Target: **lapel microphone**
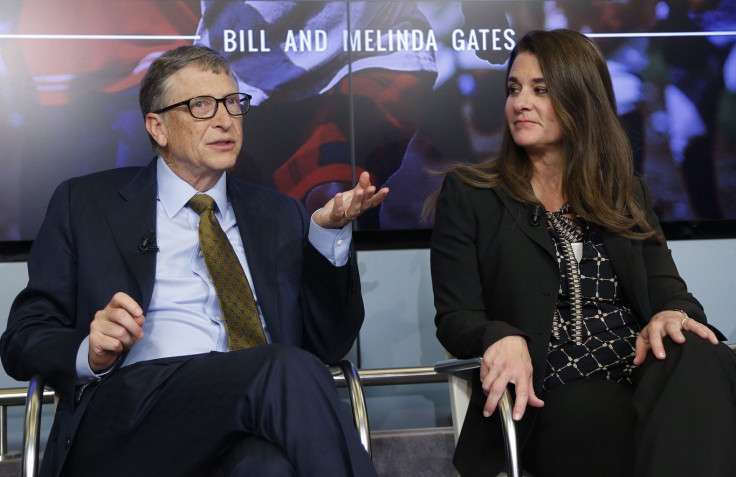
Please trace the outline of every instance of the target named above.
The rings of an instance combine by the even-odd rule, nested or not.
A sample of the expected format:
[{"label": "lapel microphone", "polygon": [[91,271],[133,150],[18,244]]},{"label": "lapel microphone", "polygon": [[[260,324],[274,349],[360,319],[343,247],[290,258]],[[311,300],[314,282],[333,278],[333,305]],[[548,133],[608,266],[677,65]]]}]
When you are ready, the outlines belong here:
[{"label": "lapel microphone", "polygon": [[138,248],[140,251],[145,253],[150,252],[158,252],[159,248],[155,242],[155,233],[153,229],[148,229],[144,234],[139,243]]},{"label": "lapel microphone", "polygon": [[536,226],[538,227],[541,214],[541,206],[536,204],[533,208],[531,218],[530,216],[530,221],[531,225]]}]

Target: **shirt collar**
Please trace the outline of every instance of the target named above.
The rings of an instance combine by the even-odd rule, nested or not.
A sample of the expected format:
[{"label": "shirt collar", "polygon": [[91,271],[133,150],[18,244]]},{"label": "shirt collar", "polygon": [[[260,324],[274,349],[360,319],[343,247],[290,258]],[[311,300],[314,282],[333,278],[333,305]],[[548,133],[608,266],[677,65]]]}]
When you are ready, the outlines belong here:
[{"label": "shirt collar", "polygon": [[[160,155],[157,162],[157,190],[158,198],[161,203],[168,218],[174,217],[182,208],[186,207],[187,202],[195,195],[201,193],[174,173]],[[217,205],[217,209],[216,214],[222,216],[227,209],[226,172],[222,176],[212,188],[205,192],[214,199]]]}]

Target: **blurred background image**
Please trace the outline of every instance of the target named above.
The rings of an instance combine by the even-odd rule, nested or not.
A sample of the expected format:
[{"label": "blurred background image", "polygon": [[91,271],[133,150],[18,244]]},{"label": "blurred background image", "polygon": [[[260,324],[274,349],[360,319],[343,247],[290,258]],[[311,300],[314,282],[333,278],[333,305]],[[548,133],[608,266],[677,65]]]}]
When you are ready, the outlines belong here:
[{"label": "blurred background image", "polygon": [[383,207],[359,219],[358,230],[430,229],[432,224],[420,214],[424,200],[440,186],[442,170],[453,161],[479,162],[494,155],[503,119],[505,61],[516,40],[530,29],[573,28],[593,37],[607,57],[617,96],[619,114],[634,147],[636,169],[648,179],[662,221],[734,221],[736,210],[728,206],[736,197],[736,0],[442,1],[261,1],[113,0],[27,0],[2,3],[0,14],[0,242],[34,240],[52,191],[63,179],[103,169],[148,163],[153,157],[138,104],[138,84],[151,61],[171,47],[199,42],[222,52],[234,66],[241,91],[254,95],[251,110],[245,118],[245,142],[234,174],[298,198],[311,210],[336,191],[348,188],[360,172],[367,170],[376,184],[393,188]]}]

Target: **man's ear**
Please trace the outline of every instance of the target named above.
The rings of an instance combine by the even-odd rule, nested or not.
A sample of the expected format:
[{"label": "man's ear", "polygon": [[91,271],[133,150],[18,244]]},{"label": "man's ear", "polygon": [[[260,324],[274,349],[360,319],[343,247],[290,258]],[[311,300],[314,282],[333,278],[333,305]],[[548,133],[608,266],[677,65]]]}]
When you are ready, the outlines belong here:
[{"label": "man's ear", "polygon": [[148,132],[160,147],[164,147],[167,145],[168,141],[166,128],[161,116],[158,114],[152,113],[148,113],[145,118],[145,125]]}]

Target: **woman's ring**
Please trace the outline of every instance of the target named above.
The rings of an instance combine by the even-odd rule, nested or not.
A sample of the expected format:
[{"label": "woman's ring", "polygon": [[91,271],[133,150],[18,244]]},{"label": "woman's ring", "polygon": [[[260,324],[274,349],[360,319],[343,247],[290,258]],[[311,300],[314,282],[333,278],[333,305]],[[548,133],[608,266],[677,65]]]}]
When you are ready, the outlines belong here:
[{"label": "woman's ring", "polygon": [[690,317],[686,316],[681,322],[681,329],[684,330],[684,326],[686,321],[690,319]]}]

